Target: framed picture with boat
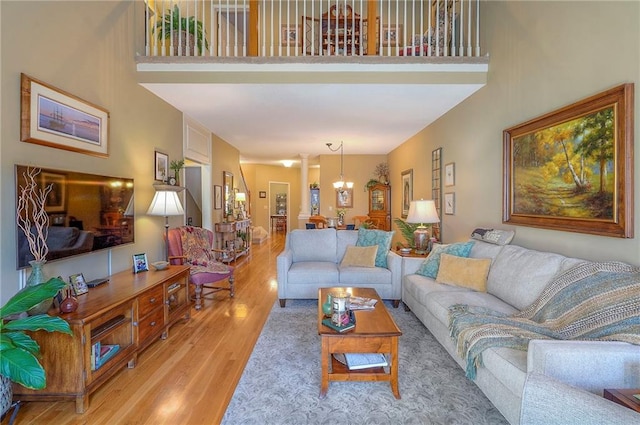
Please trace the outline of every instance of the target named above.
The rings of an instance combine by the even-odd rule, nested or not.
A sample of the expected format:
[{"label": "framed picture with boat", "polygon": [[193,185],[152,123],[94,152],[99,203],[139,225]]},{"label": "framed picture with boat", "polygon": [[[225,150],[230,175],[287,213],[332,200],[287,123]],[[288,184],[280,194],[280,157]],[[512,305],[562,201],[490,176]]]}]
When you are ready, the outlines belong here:
[{"label": "framed picture with boat", "polygon": [[21,141],[103,157],[108,157],[108,128],[109,112],[105,109],[81,99],[73,95],[21,73]]}]

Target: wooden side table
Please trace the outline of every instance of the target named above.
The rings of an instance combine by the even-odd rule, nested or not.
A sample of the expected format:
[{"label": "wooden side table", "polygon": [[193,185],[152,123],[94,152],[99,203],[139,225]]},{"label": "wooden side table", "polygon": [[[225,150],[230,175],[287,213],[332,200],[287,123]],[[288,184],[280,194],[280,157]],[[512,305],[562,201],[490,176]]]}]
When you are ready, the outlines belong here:
[{"label": "wooden side table", "polygon": [[640,413],[640,400],[634,397],[634,394],[640,394],[640,389],[604,389],[604,398],[626,407],[627,407]]}]

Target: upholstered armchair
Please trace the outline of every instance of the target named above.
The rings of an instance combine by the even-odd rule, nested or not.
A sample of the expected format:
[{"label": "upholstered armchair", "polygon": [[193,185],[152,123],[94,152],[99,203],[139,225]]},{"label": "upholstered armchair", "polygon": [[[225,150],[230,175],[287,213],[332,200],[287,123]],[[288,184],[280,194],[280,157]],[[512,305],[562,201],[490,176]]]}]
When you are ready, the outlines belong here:
[{"label": "upholstered armchair", "polygon": [[[190,282],[195,288],[195,308],[199,311],[202,307],[202,299],[219,291],[230,291],[230,297],[234,297],[234,268],[218,261],[219,250],[213,249],[214,234],[210,230],[198,227],[188,226],[183,226],[178,228],[170,229],[168,235],[168,242],[169,259],[172,264],[181,264],[190,265]],[[226,280],[228,281],[228,285],[220,286]]]}]

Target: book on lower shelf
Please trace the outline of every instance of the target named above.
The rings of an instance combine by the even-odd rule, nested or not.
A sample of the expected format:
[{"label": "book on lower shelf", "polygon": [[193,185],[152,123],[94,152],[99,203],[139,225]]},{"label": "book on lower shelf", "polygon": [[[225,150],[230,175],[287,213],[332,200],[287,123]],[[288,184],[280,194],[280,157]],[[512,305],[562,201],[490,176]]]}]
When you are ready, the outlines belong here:
[{"label": "book on lower shelf", "polygon": [[92,345],[91,358],[91,370],[95,370],[99,369],[102,365],[114,356],[119,350],[120,346],[117,344],[103,344],[99,341]]},{"label": "book on lower shelf", "polygon": [[377,367],[384,367],[388,366],[388,362],[385,355],[381,353],[345,353],[344,355],[347,366],[350,370],[356,370]]}]

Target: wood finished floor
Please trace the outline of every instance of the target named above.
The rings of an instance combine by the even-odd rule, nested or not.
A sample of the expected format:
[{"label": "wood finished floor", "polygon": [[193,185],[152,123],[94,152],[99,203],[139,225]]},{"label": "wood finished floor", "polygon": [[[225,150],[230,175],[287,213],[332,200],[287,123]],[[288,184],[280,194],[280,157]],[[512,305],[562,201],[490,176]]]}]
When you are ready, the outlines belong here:
[{"label": "wood finished floor", "polygon": [[[155,342],[139,356],[135,369],[123,369],[90,396],[90,407],[85,414],[75,414],[74,402],[29,402],[21,405],[16,424],[219,424],[249,357],[277,296],[276,257],[284,248],[284,233],[275,234],[261,245],[253,245],[251,257],[239,260],[236,269],[236,296],[231,299],[226,291],[215,294],[215,299],[205,301],[203,309],[198,311],[192,308],[191,320],[174,325],[170,330],[168,339]],[[8,424],[8,417],[1,424]]]}]

